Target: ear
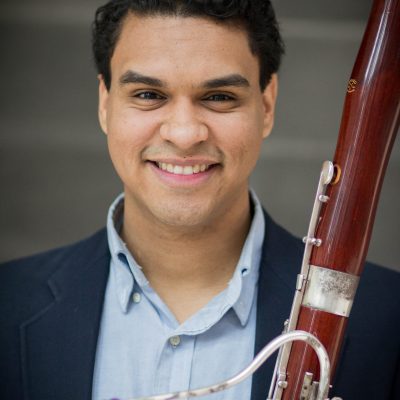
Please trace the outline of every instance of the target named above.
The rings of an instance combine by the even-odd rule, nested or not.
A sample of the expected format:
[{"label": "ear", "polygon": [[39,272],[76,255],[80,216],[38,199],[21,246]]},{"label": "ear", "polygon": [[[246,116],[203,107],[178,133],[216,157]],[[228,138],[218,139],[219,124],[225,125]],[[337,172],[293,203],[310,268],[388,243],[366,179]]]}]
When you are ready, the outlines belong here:
[{"label": "ear", "polygon": [[109,93],[106,86],[102,75],[100,74],[98,75],[99,85],[99,93],[98,114],[99,122],[102,130],[106,134],[108,133],[107,128],[107,115],[108,101],[108,97]]},{"label": "ear", "polygon": [[278,90],[278,81],[277,74],[272,74],[271,78],[269,82],[262,95],[262,99],[264,107],[264,121],[263,134],[263,138],[266,138],[270,134],[274,124],[275,108]]}]

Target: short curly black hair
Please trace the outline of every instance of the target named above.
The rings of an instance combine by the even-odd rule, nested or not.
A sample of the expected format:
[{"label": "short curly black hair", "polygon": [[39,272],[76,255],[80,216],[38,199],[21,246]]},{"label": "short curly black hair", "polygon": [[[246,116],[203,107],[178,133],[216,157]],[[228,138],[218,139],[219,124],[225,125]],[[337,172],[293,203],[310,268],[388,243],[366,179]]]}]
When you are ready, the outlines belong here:
[{"label": "short curly black hair", "polygon": [[102,75],[108,90],[111,84],[111,76],[110,63],[121,29],[123,19],[130,12],[143,16],[165,15],[187,17],[200,17],[207,18],[221,22],[234,24],[245,28],[248,34],[250,50],[258,57],[260,65],[260,89],[264,90],[270,79],[271,75],[278,70],[284,50],[283,42],[281,37],[273,8],[269,0],[111,0],[97,9],[92,29],[92,45],[97,72]]}]

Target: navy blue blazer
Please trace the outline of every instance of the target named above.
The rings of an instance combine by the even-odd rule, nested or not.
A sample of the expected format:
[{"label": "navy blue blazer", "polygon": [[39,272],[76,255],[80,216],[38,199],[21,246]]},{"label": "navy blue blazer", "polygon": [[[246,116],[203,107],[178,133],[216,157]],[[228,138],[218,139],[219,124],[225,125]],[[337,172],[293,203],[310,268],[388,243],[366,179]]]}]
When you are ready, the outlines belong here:
[{"label": "navy blue blazer", "polygon": [[[0,265],[0,400],[91,400],[92,382],[96,348],[106,283],[108,278],[110,257],[105,228],[91,237],[76,244],[39,255]],[[362,399],[400,399],[400,365],[399,361],[400,327],[400,274],[368,264],[361,281],[353,308],[338,370],[331,395],[342,396],[345,400]],[[289,316],[297,274],[300,269],[303,250],[302,242],[277,225],[266,214],[266,232],[261,263],[258,294],[257,323],[255,353],[280,333],[285,319]],[[275,360],[270,360],[262,366],[253,377],[252,394],[251,400],[266,400]]]}]

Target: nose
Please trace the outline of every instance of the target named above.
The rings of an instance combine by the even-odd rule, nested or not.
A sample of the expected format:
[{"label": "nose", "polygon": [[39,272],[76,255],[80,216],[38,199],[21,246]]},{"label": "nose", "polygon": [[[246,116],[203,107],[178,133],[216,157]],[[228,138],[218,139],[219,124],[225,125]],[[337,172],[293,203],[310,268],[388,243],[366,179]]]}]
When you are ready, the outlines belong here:
[{"label": "nose", "polygon": [[196,113],[195,107],[190,102],[179,102],[172,108],[165,122],[163,122],[160,128],[160,135],[162,139],[170,143],[183,150],[188,150],[207,140],[208,136],[208,128],[204,123],[200,121]]}]

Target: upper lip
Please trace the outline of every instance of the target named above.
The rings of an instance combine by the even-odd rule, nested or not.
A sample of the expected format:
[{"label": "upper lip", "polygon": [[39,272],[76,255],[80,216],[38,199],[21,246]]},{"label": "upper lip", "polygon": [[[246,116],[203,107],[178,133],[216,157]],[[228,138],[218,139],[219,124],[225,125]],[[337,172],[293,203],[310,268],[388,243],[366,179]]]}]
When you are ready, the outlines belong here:
[{"label": "upper lip", "polygon": [[146,160],[149,161],[157,163],[162,163],[175,165],[184,167],[185,166],[204,165],[208,165],[218,164],[218,162],[217,161],[205,158],[195,158],[189,157],[187,158],[158,158],[150,159]]}]

